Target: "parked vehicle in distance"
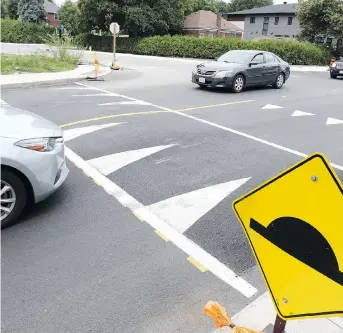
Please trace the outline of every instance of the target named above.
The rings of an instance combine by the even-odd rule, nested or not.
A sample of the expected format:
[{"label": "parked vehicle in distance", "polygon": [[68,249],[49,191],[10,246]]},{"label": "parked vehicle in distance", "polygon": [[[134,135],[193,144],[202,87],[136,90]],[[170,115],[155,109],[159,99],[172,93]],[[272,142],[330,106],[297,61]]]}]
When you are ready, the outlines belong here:
[{"label": "parked vehicle in distance", "polygon": [[0,113],[0,143],[1,165],[1,227],[7,226],[16,221],[27,206],[40,201],[47,197],[60,187],[66,178],[69,172],[65,162],[63,134],[62,130],[57,126],[44,118],[29,112],[18,109],[11,106],[0,99],[1,104]]},{"label": "parked vehicle in distance", "polygon": [[210,61],[199,64],[193,71],[192,76],[192,82],[197,84],[201,87],[207,87],[228,88],[237,93],[241,92],[247,87],[254,86],[273,85],[276,89],[280,89],[284,84],[290,75],[290,68],[289,64],[271,52],[267,52],[254,50],[233,50],[224,54],[214,61]]},{"label": "parked vehicle in distance", "polygon": [[343,76],[343,57],[339,57],[331,66],[330,71],[330,77],[335,79],[339,76]]}]

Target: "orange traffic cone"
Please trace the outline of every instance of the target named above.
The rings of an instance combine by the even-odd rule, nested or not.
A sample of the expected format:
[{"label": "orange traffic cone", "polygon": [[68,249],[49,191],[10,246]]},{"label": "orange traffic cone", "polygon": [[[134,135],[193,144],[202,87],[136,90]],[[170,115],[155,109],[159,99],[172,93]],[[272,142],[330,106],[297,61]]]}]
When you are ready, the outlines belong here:
[{"label": "orange traffic cone", "polygon": [[209,301],[206,305],[204,309],[205,314],[214,320],[215,324],[217,328],[227,327],[231,327],[231,333],[263,333],[263,332],[237,326],[233,324],[232,320],[228,315],[224,307],[222,307],[219,303],[211,301]]}]

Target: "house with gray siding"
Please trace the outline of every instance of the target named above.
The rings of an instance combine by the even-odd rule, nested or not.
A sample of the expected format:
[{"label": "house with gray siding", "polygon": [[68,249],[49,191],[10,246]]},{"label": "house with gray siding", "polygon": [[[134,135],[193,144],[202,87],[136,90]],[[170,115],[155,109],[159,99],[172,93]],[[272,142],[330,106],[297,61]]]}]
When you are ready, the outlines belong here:
[{"label": "house with gray siding", "polygon": [[229,21],[244,21],[244,29],[243,40],[250,40],[264,36],[272,38],[279,38],[283,37],[294,38],[300,31],[300,27],[296,15],[297,4],[291,4],[283,3],[285,4],[274,5],[257,8],[224,14],[225,18]]}]

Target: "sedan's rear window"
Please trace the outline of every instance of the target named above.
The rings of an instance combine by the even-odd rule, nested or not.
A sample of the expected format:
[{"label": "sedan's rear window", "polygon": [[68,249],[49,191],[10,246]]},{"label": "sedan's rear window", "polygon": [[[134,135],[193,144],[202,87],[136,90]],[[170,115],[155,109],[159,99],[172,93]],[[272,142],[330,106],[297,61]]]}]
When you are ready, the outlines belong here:
[{"label": "sedan's rear window", "polygon": [[242,51],[234,50],[236,51],[230,51],[224,54],[217,59],[218,62],[222,62],[235,63],[242,64],[246,63],[252,58],[253,54],[252,52]]}]

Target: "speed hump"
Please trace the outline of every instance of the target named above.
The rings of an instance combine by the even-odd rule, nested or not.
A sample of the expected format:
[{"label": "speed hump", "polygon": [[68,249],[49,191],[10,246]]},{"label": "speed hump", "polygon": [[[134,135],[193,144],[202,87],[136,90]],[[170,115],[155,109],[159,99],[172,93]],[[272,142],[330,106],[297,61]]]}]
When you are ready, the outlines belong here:
[{"label": "speed hump", "polygon": [[244,230],[262,273],[279,316],[285,320],[316,317],[342,316],[343,312],[343,188],[341,183],[325,156],[317,153],[310,156],[253,190],[236,200],[233,204],[234,210]]}]

